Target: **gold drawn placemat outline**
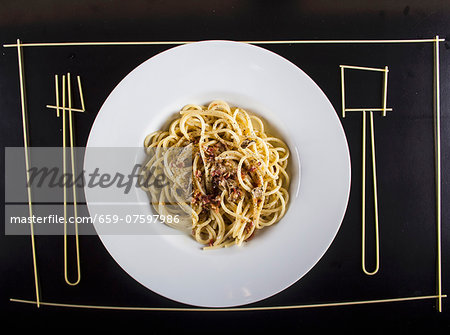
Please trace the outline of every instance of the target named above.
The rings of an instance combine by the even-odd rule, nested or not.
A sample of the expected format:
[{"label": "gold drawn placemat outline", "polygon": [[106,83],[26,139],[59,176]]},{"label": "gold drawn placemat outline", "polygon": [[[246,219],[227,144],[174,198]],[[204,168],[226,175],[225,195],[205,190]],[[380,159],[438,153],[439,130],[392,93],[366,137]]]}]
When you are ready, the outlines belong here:
[{"label": "gold drawn placemat outline", "polygon": [[[434,102],[433,115],[434,119],[435,181],[436,204],[437,266],[436,270],[437,280],[437,295],[416,297],[353,302],[355,304],[370,303],[392,301],[404,301],[433,298],[437,299],[437,311],[442,312],[442,298],[447,297],[442,292],[441,226],[441,161],[440,130],[440,106],[439,43],[445,40],[436,35],[434,39],[392,39],[352,40],[293,40],[239,41],[243,43],[256,44],[372,44],[434,43],[434,55],[433,59],[434,69]],[[5,48],[16,47],[18,55],[19,77],[23,130],[25,161],[28,166],[29,159],[28,149],[29,143],[26,100],[25,91],[22,48],[27,47],[96,46],[155,45],[179,45],[196,42],[194,41],[148,41],[134,42],[130,41],[126,42],[65,42],[43,43],[22,43],[18,38],[16,44],[3,44]],[[10,301],[36,304],[37,308],[41,306],[36,260],[35,242],[32,223],[30,228],[36,295],[36,301],[12,299]],[[263,307],[267,310],[272,309],[285,309],[297,307],[297,308],[315,305],[298,305],[296,306],[283,306]],[[28,202],[30,215],[32,215],[32,204],[31,195],[29,192],[28,197]],[[253,308],[245,308],[234,307],[230,309],[219,309],[222,310],[256,310]],[[156,310],[163,311],[168,309],[160,308],[148,308],[151,310]],[[336,303],[331,305],[344,304],[349,306],[352,302]],[[201,308],[189,308],[189,310],[204,310]],[[317,306],[324,306],[330,304],[317,304]],[[29,178],[27,167],[27,179]],[[42,303],[49,306],[50,303]],[[205,310],[211,310],[206,307]]]}]

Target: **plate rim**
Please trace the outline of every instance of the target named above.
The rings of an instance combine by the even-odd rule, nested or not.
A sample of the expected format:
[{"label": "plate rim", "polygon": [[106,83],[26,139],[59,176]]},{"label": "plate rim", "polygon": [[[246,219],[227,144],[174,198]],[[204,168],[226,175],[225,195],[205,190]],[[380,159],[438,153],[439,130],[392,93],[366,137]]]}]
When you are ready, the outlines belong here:
[{"label": "plate rim", "polygon": [[[328,250],[335,239],[342,225],[348,206],[352,179],[351,176],[351,163],[349,147],[346,135],[341,122],[333,106],[321,88],[313,81],[311,77],[295,64],[284,57],[270,50],[252,44],[251,46],[261,49],[274,55],[282,59],[302,72],[320,91],[332,110],[333,110],[339,127],[338,127],[344,140],[346,153],[347,177],[346,175],[348,181],[347,186],[345,203],[341,214],[338,221],[339,223],[336,227],[328,244],[316,261],[298,278],[292,282],[269,295],[263,298],[245,303],[240,303],[237,305],[231,304],[223,305],[222,307],[243,305],[265,299],[277,294],[291,286],[297,282],[311,270],[320,260]],[[161,57],[166,53],[177,48],[181,48],[188,44],[184,44],[169,48],[149,58],[137,66],[124,76],[112,90],[100,108],[97,114],[91,129],[86,146],[86,148],[90,146],[91,138],[95,125],[100,114],[111,95],[113,95],[115,91],[133,71],[135,71],[145,63],[156,57]],[[116,262],[125,272],[142,285],[152,291],[163,296],[168,299],[186,304],[190,304],[189,302],[181,301],[164,295],[145,285],[132,276],[115,258],[105,243],[104,236],[98,235],[105,248],[111,256]],[[193,42],[188,45],[196,44],[215,43],[226,43],[239,44],[249,46],[251,44],[226,40],[207,40],[203,41]],[[88,210],[89,208],[89,202],[87,201]],[[193,304],[196,306],[202,306],[198,304]]]}]

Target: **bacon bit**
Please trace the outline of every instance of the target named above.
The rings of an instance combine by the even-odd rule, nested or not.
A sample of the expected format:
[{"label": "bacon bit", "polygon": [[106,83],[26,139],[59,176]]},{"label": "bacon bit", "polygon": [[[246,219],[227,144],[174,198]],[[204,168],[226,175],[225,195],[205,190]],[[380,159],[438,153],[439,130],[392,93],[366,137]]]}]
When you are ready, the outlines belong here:
[{"label": "bacon bit", "polygon": [[195,173],[195,177],[199,179],[201,178],[202,174],[203,173],[199,170],[196,170]]},{"label": "bacon bit", "polygon": [[255,234],[255,229],[253,232],[245,241],[246,242],[250,241],[254,236]]},{"label": "bacon bit", "polygon": [[208,245],[211,247],[212,247],[215,241],[213,238],[209,241]]},{"label": "bacon bit", "polygon": [[213,177],[217,176],[221,176],[228,172],[227,171],[226,167],[220,164],[215,164],[211,172],[211,176]]},{"label": "bacon bit", "polygon": [[254,172],[257,168],[256,167],[252,165],[248,170],[250,172]]},{"label": "bacon bit", "polygon": [[250,231],[250,230],[254,225],[253,221],[250,221],[250,222],[246,224],[245,228],[244,228],[247,233]]},{"label": "bacon bit", "polygon": [[200,204],[203,208],[204,209],[212,209],[216,211],[220,210],[219,209],[220,203],[220,196],[218,195],[213,194],[207,195],[203,195],[200,191],[196,190],[195,190],[193,194],[191,203],[194,205],[196,204]]},{"label": "bacon bit", "polygon": [[211,146],[208,146],[205,150],[205,152],[209,160],[211,160],[215,158],[219,153],[224,151],[225,148],[223,144],[219,142]]},{"label": "bacon bit", "polygon": [[230,199],[234,201],[238,200],[241,196],[242,194],[241,190],[237,187],[231,187],[230,192],[231,192],[230,197]]}]

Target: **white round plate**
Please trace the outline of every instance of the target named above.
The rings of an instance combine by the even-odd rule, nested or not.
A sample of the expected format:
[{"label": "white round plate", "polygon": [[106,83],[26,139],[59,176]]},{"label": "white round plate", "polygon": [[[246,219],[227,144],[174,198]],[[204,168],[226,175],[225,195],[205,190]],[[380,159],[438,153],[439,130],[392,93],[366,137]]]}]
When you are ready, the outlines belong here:
[{"label": "white round plate", "polygon": [[[149,59],[128,74],[111,93],[98,113],[88,140],[84,166],[87,172],[97,167],[101,170],[117,166],[127,170],[144,158],[143,141],[147,134],[160,128],[168,118],[188,103],[205,104],[218,98],[263,117],[272,128],[282,136],[290,148],[291,183],[289,207],[284,219],[268,228],[241,247],[205,251],[189,236],[175,233],[161,223],[157,224],[158,233],[137,235],[131,233],[105,234],[97,230],[104,245],[116,262],[134,279],[149,289],[165,297],[185,304],[207,307],[230,307],[256,302],[276,294],[299,280],[320,260],[332,242],[339,228],[346,210],[350,187],[350,158],[346,138],[339,119],[331,103],[313,80],[295,65],[275,53],[254,45],[229,41],[204,41],[174,47]],[[143,191],[134,189],[122,204],[119,215],[152,213]],[[97,147],[139,147],[135,158],[117,154],[112,159],[99,161],[88,150]],[[100,189],[85,187],[85,194],[91,218],[98,214],[95,202],[99,199],[116,199],[113,193],[122,191],[114,188]]]}]

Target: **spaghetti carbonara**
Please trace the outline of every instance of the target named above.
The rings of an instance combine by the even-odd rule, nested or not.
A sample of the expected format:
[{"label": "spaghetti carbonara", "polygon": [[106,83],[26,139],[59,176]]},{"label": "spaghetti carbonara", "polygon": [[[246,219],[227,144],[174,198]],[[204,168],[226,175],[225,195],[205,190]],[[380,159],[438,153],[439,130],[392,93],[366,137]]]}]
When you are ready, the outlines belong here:
[{"label": "spaghetti carbonara", "polygon": [[[289,152],[287,145],[280,139],[266,133],[263,120],[238,107],[230,107],[226,102],[218,100],[204,106],[190,104],[183,107],[178,118],[171,122],[167,130],[151,133],[145,139],[144,144],[148,158],[142,169],[141,176],[146,182],[143,187],[148,193],[154,208],[162,216],[181,214],[180,219],[165,223],[178,229],[187,231],[206,249],[226,247],[247,241],[258,230],[278,222],[286,212],[289,196],[288,192],[289,178],[287,171]],[[166,183],[155,183],[159,171],[164,174]]]}]

